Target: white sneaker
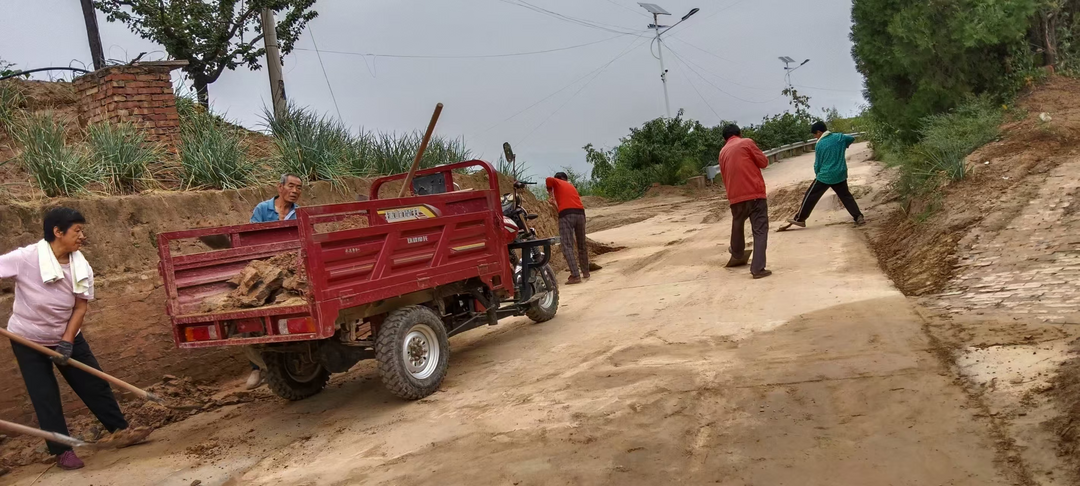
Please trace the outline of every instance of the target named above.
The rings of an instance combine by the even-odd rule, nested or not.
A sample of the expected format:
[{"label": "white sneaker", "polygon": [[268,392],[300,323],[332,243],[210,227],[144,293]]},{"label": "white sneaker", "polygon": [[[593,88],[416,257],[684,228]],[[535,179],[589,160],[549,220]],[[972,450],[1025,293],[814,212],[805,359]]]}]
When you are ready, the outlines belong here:
[{"label": "white sneaker", "polygon": [[247,380],[245,387],[248,390],[253,390],[259,387],[263,382],[263,377],[260,369],[252,370],[252,371]]}]

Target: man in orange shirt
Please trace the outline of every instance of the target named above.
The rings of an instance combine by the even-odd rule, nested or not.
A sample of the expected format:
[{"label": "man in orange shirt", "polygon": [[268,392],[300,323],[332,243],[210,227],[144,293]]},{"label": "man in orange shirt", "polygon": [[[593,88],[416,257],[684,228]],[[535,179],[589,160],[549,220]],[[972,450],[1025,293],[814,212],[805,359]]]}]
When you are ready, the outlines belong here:
[{"label": "man in orange shirt", "polygon": [[[590,278],[588,253],[586,242],[586,218],[583,204],[577,190],[568,180],[567,174],[559,171],[555,176],[546,179],[546,185],[549,196],[549,202],[558,209],[560,238],[561,246],[571,274],[566,284],[578,284],[582,282],[582,277],[586,279]],[[575,248],[577,254],[575,259]]]},{"label": "man in orange shirt", "polygon": [[[726,142],[719,155],[719,165],[733,217],[730,249],[731,257],[726,267],[734,267],[747,265],[753,252],[754,256],[750,270],[754,279],[765,278],[773,273],[766,268],[767,237],[769,225],[766,189],[761,170],[768,166],[768,159],[753,140],[741,138],[741,129],[734,124],[723,127],[722,134]],[[750,219],[754,241],[754,250],[745,251],[745,221]]]}]

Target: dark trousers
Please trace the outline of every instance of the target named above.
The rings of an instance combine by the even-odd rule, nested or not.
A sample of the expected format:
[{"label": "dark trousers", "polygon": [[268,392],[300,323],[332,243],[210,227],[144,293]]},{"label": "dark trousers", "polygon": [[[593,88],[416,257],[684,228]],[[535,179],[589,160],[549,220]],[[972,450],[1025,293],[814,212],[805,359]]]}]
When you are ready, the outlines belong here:
[{"label": "dark trousers", "polygon": [[805,222],[809,217],[819,200],[828,189],[832,189],[837,195],[853,219],[857,220],[862,214],[853,195],[851,194],[846,181],[835,184],[827,184],[814,180],[806,192],[799,212],[795,215],[795,220],[799,222]]},{"label": "dark trousers", "polygon": [[565,214],[559,216],[560,244],[565,258],[568,264],[571,276],[578,278],[581,274],[581,268],[588,273],[589,263],[586,235],[586,219],[584,214]]},{"label": "dark trousers", "polygon": [[[41,429],[70,436],[64,416],[59,386],[53,371],[54,364],[49,357],[30,348],[13,342],[12,347],[38,420]],[[69,385],[109,432],[128,428],[129,425],[121,411],[108,382],[83,371],[70,366],[56,366]],[[72,358],[84,364],[100,370],[100,367],[88,344],[80,333],[74,340]],[[55,456],[72,449],[68,446],[47,441],[49,452]]]},{"label": "dark trousers", "polygon": [[732,215],[732,227],[730,249],[732,256],[737,259],[743,258],[745,250],[745,223],[749,218],[751,225],[752,233],[754,238],[751,268],[751,273],[757,275],[766,269],[766,255],[769,225],[767,199],[756,199],[748,201],[732,204],[730,208]]}]

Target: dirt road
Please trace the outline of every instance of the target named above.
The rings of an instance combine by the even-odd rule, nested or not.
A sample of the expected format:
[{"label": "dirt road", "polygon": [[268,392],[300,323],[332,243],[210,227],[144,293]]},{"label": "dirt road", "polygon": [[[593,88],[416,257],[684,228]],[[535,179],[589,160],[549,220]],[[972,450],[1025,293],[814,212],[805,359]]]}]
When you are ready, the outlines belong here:
[{"label": "dirt road", "polygon": [[[990,485],[1023,481],[996,445],[997,436],[936,356],[912,307],[883,275],[845,212],[828,195],[805,230],[770,234],[769,265],[775,276],[754,282],[746,269],[725,270],[729,218],[703,225],[720,201],[683,198],[652,199],[594,210],[595,216],[634,212],[638,207],[666,204],[670,208],[649,219],[590,235],[628,248],[601,258],[604,269],[585,285],[564,287],[559,317],[541,326],[516,319],[452,339],[451,370],[441,392],[416,403],[401,402],[384,391],[370,362],[338,377],[324,393],[299,403],[267,400],[206,413],[159,431],[151,444],[88,456],[86,469],[76,472],[48,471],[37,484],[187,485],[342,484],[701,484],[754,485],[867,484]],[[772,190],[811,178],[812,155],[783,161],[765,172]],[[866,162],[864,148],[851,152],[853,184],[870,185],[879,169]],[[40,466],[0,480],[28,486],[45,466]]]}]

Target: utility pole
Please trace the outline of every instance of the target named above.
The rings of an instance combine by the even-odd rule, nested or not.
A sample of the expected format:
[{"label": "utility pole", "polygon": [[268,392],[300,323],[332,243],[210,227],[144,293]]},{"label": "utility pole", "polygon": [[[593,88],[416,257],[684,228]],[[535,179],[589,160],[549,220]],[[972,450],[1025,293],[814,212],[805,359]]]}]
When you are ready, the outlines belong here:
[{"label": "utility pole", "polygon": [[81,0],[81,4],[93,63],[95,71],[105,67],[105,59],[97,22],[95,9],[91,0]]},{"label": "utility pole", "polygon": [[262,31],[264,38],[264,45],[266,52],[266,62],[270,80],[273,109],[276,117],[285,116],[287,102],[282,72],[282,65],[279,46],[276,34],[276,24],[273,11],[269,9],[263,9],[261,13]]},{"label": "utility pole", "polygon": [[[665,108],[666,117],[670,119],[670,106],[668,90],[666,82],[667,78],[667,71],[665,68],[662,53],[663,48],[661,34],[665,33],[692,16],[698,12],[699,8],[694,8],[688,13],[682,17],[680,21],[671,26],[663,26],[659,24],[659,15],[671,15],[667,11],[655,4],[649,3],[639,3],[639,5],[653,15],[654,19],[654,23],[647,26],[655,31],[655,42],[657,46],[657,57],[660,63],[661,77],[664,92]],[[663,32],[660,28],[664,28]]]}]

